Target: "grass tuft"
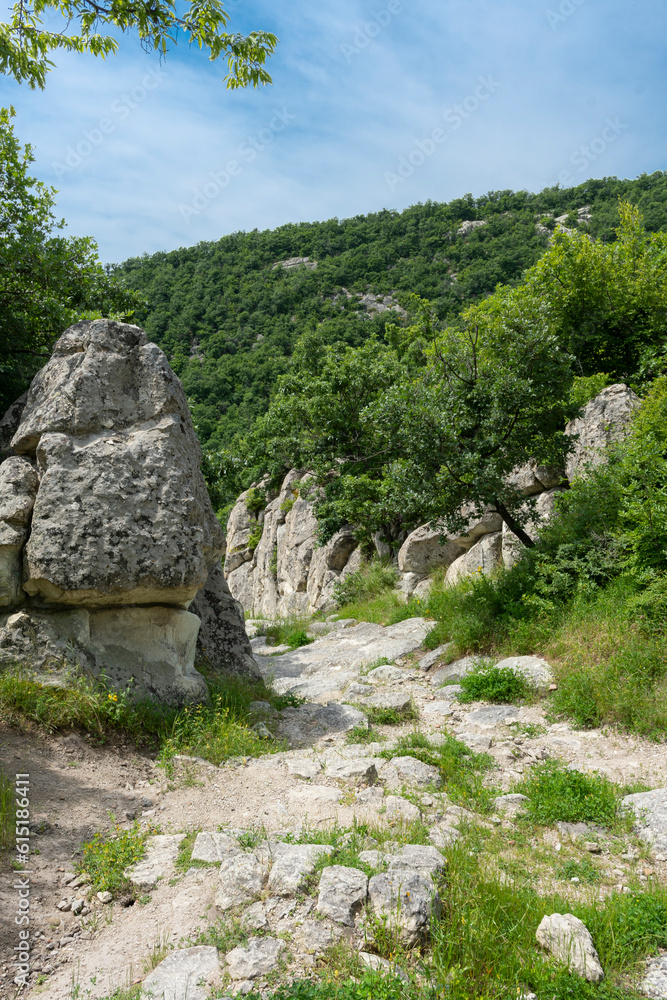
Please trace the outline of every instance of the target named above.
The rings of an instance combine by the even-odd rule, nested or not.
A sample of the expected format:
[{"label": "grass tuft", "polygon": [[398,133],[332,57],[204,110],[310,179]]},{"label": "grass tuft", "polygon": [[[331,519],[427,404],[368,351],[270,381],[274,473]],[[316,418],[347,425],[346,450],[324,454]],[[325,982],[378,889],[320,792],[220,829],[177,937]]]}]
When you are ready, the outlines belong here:
[{"label": "grass tuft", "polygon": [[528,777],[518,784],[517,790],[527,796],[529,801],[526,805],[527,813],[532,820],[543,825],[551,825],[559,821],[596,823],[610,828],[618,823],[618,809],[620,789],[602,774],[587,774],[570,769],[558,761],[549,760],[533,767]]},{"label": "grass tuft", "polygon": [[483,665],[462,678],[460,682],[462,689],[458,696],[459,702],[484,701],[501,704],[524,702],[533,694],[533,690],[522,676],[509,667],[504,668],[488,665]]},{"label": "grass tuft", "polygon": [[148,832],[140,830],[139,825],[135,822],[130,830],[124,830],[117,827],[114,835],[108,837],[98,833],[89,841],[82,845],[82,857],[77,866],[78,872],[88,874],[93,891],[108,891],[117,896],[127,892],[132,893],[134,888],[124,874],[125,870],[142,859],[145,853]]}]

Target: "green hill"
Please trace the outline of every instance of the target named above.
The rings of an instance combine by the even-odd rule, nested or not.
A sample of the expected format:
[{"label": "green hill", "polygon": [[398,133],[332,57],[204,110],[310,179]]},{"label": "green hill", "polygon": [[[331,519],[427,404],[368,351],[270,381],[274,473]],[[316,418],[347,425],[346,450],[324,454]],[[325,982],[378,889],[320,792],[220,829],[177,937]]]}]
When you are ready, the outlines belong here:
[{"label": "green hill", "polygon": [[[648,231],[667,229],[667,173],[659,172],[633,180],[595,179],[571,189],[550,188],[538,193],[499,191],[475,199],[470,195],[450,202],[418,204],[400,213],[388,211],[343,220],[287,225],[271,231],[232,234],[214,242],[129,260],[113,269],[129,287],[141,293],[149,305],[138,313],[138,321],[164,350],[185,385],[203,444],[213,448],[228,445],[266,410],[274,386],[302,332],[319,324],[327,340],[356,344],[403,317],[399,310],[413,292],[431,301],[441,319],[452,319],[468,304],[490,293],[498,283],[513,284],[543,254],[556,219],[570,212],[566,226],[585,225],[592,235],[613,240],[619,195],[640,207]],[[296,257],[308,257],[308,264],[287,268],[275,264]],[[466,220],[486,223],[461,233],[461,226]]]}]

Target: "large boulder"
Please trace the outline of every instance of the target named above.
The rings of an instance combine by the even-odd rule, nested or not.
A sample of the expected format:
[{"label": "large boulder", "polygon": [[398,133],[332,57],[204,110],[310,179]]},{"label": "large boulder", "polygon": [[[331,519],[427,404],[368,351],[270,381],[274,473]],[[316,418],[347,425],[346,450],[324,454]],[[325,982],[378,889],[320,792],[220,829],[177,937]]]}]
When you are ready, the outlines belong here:
[{"label": "large boulder", "polygon": [[[0,661],[17,660],[49,671],[73,663],[122,687],[132,684],[135,693],[176,701],[205,696],[205,683],[193,666],[200,618],[205,618],[207,639],[216,630],[219,660],[229,670],[249,673],[251,657],[240,612],[215,569],[224,548],[224,534],[213,512],[200,468],[200,451],[183,389],[162,351],[136,326],[105,320],[76,323],[61,336],[47,365],[37,374],[23,403],[16,404],[1,422],[5,430],[12,427],[11,454],[0,466],[0,605],[22,612],[0,617]],[[194,614],[187,608],[205,584],[207,588]]]},{"label": "large boulder", "polygon": [[333,605],[334,587],[337,582],[358,569],[361,563],[361,552],[351,531],[344,529],[338,532],[324,545],[318,544],[318,525],[311,502],[300,495],[300,483],[308,477],[292,469],[285,478],[278,495],[268,500],[263,510],[256,511],[254,503],[258,492],[264,489],[264,483],[240,495],[228,519],[225,572],[231,593],[247,612],[268,617],[308,614]]},{"label": "large boulder", "polygon": [[577,439],[566,461],[566,473],[570,481],[584,473],[586,466],[595,466],[604,462],[604,449],[609,445],[621,439],[627,431],[631,418],[640,404],[640,400],[626,384],[614,384],[604,389],[586,405],[580,416],[568,423],[565,433],[570,436],[576,435]]},{"label": "large boulder", "polygon": [[241,674],[251,678],[259,678],[259,670],[243,623],[243,608],[231,596],[220,560],[211,565],[205,585],[198,593],[188,609],[201,620],[197,641],[196,659],[207,667],[213,673],[222,675]]},{"label": "large boulder", "polygon": [[445,584],[450,587],[465,578],[479,574],[490,576],[502,565],[502,531],[498,531],[484,536],[466,553],[449,566],[445,576]]},{"label": "large boulder", "polygon": [[421,526],[410,533],[398,552],[398,568],[401,573],[412,573],[424,576],[439,567],[448,567],[476,544],[483,536],[502,530],[502,521],[501,516],[493,511],[488,511],[482,518],[471,517],[466,525],[460,532],[447,535],[443,530],[439,530],[428,525]]}]

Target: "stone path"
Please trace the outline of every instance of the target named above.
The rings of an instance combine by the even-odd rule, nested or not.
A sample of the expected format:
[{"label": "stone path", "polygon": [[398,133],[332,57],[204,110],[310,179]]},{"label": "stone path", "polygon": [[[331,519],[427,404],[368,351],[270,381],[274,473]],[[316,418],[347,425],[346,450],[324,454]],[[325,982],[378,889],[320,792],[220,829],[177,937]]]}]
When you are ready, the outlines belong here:
[{"label": "stone path", "polygon": [[[614,859],[620,889],[631,878],[667,880],[665,797],[667,758],[663,747],[601,731],[574,732],[568,724],[544,722],[545,699],[526,707],[458,703],[459,685],[440,686],[447,677],[458,679],[475,664],[470,659],[450,666],[446,646],[435,656],[422,648],[430,624],[419,617],[388,628],[363,623],[339,625],[304,648],[271,656],[262,635],[254,640],[262,673],[282,693],[291,691],[310,700],[275,717],[261,702],[256,711],[290,741],[290,750],[256,759],[230,761],[220,767],[182,760],[171,784],[153,762],[143,760],[140,779],[127,768],[126,796],[141,788],[140,822],[159,825],[146,857],[130,874],[142,899],[130,907],[86,897],[84,915],[58,909],[58,904],[87,896],[85,885],[72,888],[72,858],[66,855],[68,817],[45,794],[45,823],[61,827],[60,847],[45,848],[40,903],[34,902],[38,934],[34,958],[46,981],[33,994],[45,1000],[69,998],[73,973],[84,997],[106,997],[113,988],[144,979],[157,995],[182,1000],[205,1000],[214,984],[227,983],[231,994],[265,986],[267,975],[297,976],[311,972],[320,954],[335,941],[346,940],[371,967],[385,967],[374,951],[375,918],[388,920],[405,947],[420,943],[439,908],[448,849],[464,836],[467,823],[511,831],[525,800],[510,789],[534,763],[556,756],[581,770],[600,770],[619,783],[642,781],[657,792],[631,797],[627,806],[637,808],[651,867],[631,853]],[[493,816],[478,816],[450,800],[437,771],[404,751],[390,752],[416,723],[377,727],[378,741],[354,742],[368,729],[365,706],[409,704],[419,716],[419,730],[435,743],[452,734],[474,751],[488,753],[495,765],[488,778],[498,790]],[[330,828],[349,829],[355,821],[366,823],[369,831],[356,865],[338,864],[326,839]],[[200,942],[200,933],[219,920],[235,919],[251,934],[247,943],[219,951]],[[562,823],[546,833],[543,846],[554,853],[595,836]],[[545,691],[548,665],[526,656],[513,663]],[[647,993],[659,999],[664,962],[647,969]],[[175,866],[183,835],[195,830],[188,868]],[[410,843],[409,824],[417,820],[428,830],[427,843]],[[103,782],[106,750],[97,755],[90,787]],[[165,960],[150,972],[150,956],[166,953]],[[384,830],[381,848],[372,831]]]}]

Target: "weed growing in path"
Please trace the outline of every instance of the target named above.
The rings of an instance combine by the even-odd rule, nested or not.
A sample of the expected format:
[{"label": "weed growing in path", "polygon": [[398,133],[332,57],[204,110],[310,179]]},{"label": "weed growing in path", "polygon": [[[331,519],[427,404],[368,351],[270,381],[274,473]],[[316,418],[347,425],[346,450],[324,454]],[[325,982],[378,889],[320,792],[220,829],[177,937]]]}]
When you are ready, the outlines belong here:
[{"label": "weed growing in path", "polygon": [[492,762],[488,755],[474,753],[464,744],[447,734],[439,738],[438,742],[433,741],[420,732],[414,732],[401,738],[392,750],[382,750],[379,755],[387,759],[397,756],[408,755],[438,768],[443,784],[443,789],[454,802],[483,812],[489,810],[492,791],[485,787],[483,779]]},{"label": "weed growing in path", "polygon": [[532,820],[543,825],[551,825],[559,821],[570,822],[589,822],[611,827],[617,824],[619,789],[602,774],[587,774],[567,768],[562,762],[550,760],[534,767],[530,773],[517,787],[518,791],[528,796],[527,813]]},{"label": "weed growing in path", "polygon": [[460,683],[462,690],[458,696],[459,702],[467,702],[483,700],[488,702],[502,704],[523,702],[529,698],[533,691],[522,676],[509,667],[501,668],[486,663],[461,679]]},{"label": "weed growing in path", "polygon": [[132,891],[131,884],[124,874],[125,870],[142,859],[145,853],[148,831],[141,831],[136,821],[130,830],[123,830],[117,827],[114,835],[106,837],[99,833],[95,834],[92,840],[82,845],[82,858],[76,867],[79,873],[85,872],[89,878],[94,891],[110,891],[116,896]]}]

